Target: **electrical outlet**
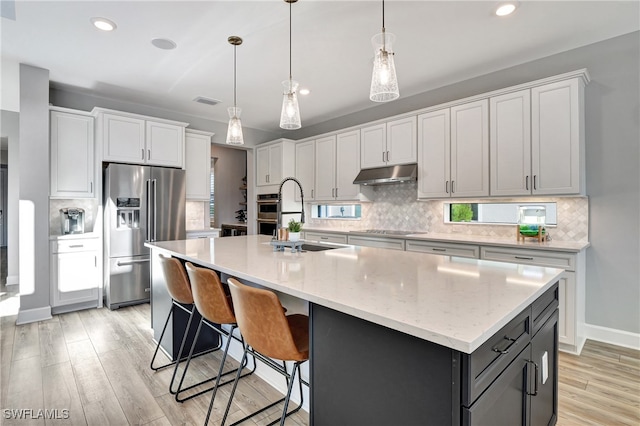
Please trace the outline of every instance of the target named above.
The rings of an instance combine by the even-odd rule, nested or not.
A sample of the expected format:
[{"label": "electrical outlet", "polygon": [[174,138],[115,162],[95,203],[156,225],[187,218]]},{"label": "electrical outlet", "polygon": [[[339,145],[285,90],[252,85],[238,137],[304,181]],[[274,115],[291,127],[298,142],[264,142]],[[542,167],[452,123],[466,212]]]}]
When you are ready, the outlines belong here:
[{"label": "electrical outlet", "polygon": [[546,350],[542,356],[541,362],[542,374],[542,384],[544,385],[546,382],[548,378],[548,352],[547,354]]}]

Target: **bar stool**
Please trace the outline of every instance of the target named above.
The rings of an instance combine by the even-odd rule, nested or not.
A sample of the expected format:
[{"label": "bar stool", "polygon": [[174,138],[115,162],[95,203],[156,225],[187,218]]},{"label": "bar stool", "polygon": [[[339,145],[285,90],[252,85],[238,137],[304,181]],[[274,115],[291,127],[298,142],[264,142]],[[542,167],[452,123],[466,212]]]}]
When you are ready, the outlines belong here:
[{"label": "bar stool", "polygon": [[[245,417],[234,424],[234,426],[284,401],[284,406],[279,425],[284,425],[286,417],[298,411],[303,405],[302,381],[300,373],[300,365],[309,359],[309,316],[298,314],[286,315],[277,296],[274,292],[245,285],[233,278],[229,278],[228,282],[234,304],[236,318],[238,326],[246,342],[243,358],[243,363],[250,352],[285,377],[287,381],[288,389],[285,397]],[[301,402],[296,408],[289,412],[287,410],[296,374],[298,370],[298,380],[301,398]],[[240,376],[238,371],[222,422],[223,426],[227,417]],[[289,374],[286,367],[286,360],[294,363],[292,372]],[[276,363],[273,359],[280,360],[284,362],[282,366]]]},{"label": "bar stool", "polygon": [[[213,393],[207,416],[207,422],[211,412],[218,387],[233,382],[233,379],[221,383],[221,377],[234,373],[245,368],[248,362],[243,362],[239,368],[222,373],[232,338],[235,339],[244,345],[244,340],[235,336],[234,331],[237,327],[231,296],[227,294],[216,272],[210,269],[195,266],[187,261],[185,265],[190,280],[193,297],[196,308],[201,316],[187,360],[184,372],[179,383],[175,398],[179,403],[213,390]],[[188,367],[191,361],[196,342],[203,324],[208,326],[220,335],[227,338],[218,373],[215,377],[188,387],[182,388]],[[215,380],[214,386],[191,395],[185,398],[179,398],[179,394],[202,384]],[[254,358],[253,367],[240,377],[244,377],[255,372],[255,360]],[[230,326],[229,331],[225,330],[222,325]]]},{"label": "bar stool", "polygon": [[[194,302],[191,286],[185,270],[181,263],[178,259],[160,254],[159,257],[165,278],[167,289],[172,299],[171,307],[163,328],[150,364],[150,368],[155,371],[174,365],[175,366],[169,388],[170,392],[174,395],[173,387],[179,364],[182,359],[182,356],[187,337],[196,308]],[[189,314],[189,316],[178,353],[176,360],[154,368],[154,363],[169,322],[176,309],[180,309]],[[199,353],[198,356],[220,349],[220,344],[216,347]],[[186,373],[188,367],[188,363],[183,373],[183,378]],[[189,309],[182,305],[191,305]],[[197,339],[197,334],[194,339],[194,346]],[[197,385],[207,382],[205,381]]]}]

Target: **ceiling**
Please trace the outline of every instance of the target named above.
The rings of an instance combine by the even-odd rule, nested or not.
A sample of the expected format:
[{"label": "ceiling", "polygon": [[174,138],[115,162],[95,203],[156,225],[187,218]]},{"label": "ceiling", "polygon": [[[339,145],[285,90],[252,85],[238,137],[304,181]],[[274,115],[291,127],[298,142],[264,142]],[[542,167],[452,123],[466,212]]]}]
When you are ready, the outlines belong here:
[{"label": "ceiling", "polygon": [[[282,99],[282,81],[288,78],[288,41],[289,6],[282,0],[245,1],[35,1],[17,0],[13,10],[3,7],[2,30],[2,59],[49,69],[52,85],[123,101],[137,103],[223,122],[228,120],[226,108],[233,104],[233,47],[226,42],[229,35],[238,35],[245,40],[237,49],[237,104],[242,107],[243,126],[279,133],[279,118]],[[512,16],[500,18],[493,14],[497,1],[403,1],[387,0],[385,6],[385,28],[397,36],[394,50],[401,97],[412,95],[476,76],[634,31],[640,28],[639,1],[521,1]],[[303,127],[377,105],[368,99],[373,53],[370,38],[381,30],[381,1],[351,1],[301,0],[293,5],[293,77],[312,92],[299,100]],[[117,23],[117,29],[109,33],[98,31],[90,22],[91,17],[106,17]],[[169,38],[178,44],[175,50],[161,50],[150,44],[153,38]],[[198,96],[219,99],[221,103],[215,106],[202,105],[192,100]]]}]

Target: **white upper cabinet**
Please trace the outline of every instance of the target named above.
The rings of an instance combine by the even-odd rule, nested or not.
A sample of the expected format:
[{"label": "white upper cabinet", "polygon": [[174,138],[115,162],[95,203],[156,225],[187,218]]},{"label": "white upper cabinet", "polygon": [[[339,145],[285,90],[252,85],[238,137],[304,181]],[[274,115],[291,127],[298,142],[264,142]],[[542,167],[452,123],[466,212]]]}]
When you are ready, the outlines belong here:
[{"label": "white upper cabinet", "polygon": [[279,185],[284,178],[293,175],[295,171],[295,147],[292,141],[285,139],[281,139],[276,142],[270,142],[255,149],[256,175],[256,185],[260,187],[266,187],[271,186],[271,188],[262,188],[258,193],[273,192],[277,192]]},{"label": "white upper cabinet", "polygon": [[102,160],[108,162],[155,165],[171,167],[184,168],[184,138],[186,123],[182,123],[108,110],[96,108],[93,112],[97,112],[102,146]]},{"label": "white upper cabinet", "polygon": [[531,126],[530,89],[506,94],[490,98],[490,169],[491,195],[498,196],[531,195],[533,180],[531,169]]},{"label": "white upper cabinet", "polygon": [[[315,200],[315,141],[312,140],[296,144],[295,149],[296,160],[295,169],[295,176],[300,182],[303,188],[305,200],[310,201]],[[300,191],[296,186],[295,191],[295,200],[300,201]]]},{"label": "white upper cabinet", "polygon": [[562,81],[531,88],[532,109],[531,130],[532,152],[532,172],[533,178],[532,191],[534,195],[571,194],[584,193],[584,173],[585,169],[584,160],[584,80],[580,78],[575,78],[570,80]]},{"label": "white upper cabinet", "polygon": [[58,111],[52,110],[50,114],[51,173],[50,186],[50,196],[66,198],[93,198],[95,194],[94,122],[94,118],[89,115]]},{"label": "white upper cabinet", "polygon": [[208,201],[210,196],[211,151],[211,140],[213,133],[197,131],[186,129],[185,134],[185,156],[186,200],[193,200]]},{"label": "white upper cabinet", "polygon": [[450,108],[418,115],[418,198],[438,198],[450,196],[449,182],[450,178]]},{"label": "white upper cabinet", "polygon": [[489,160],[488,99],[478,101],[452,107],[451,112],[451,174],[450,193],[452,197],[477,197],[489,195]]},{"label": "white upper cabinet", "polygon": [[336,142],[336,200],[350,200],[363,199],[360,185],[353,184],[354,179],[356,178],[360,170],[361,148],[360,131],[356,130],[338,134]]},{"label": "white upper cabinet", "polygon": [[489,194],[488,121],[488,100],[482,100],[418,115],[419,158],[418,167],[418,198],[468,197],[485,196]]},{"label": "white upper cabinet", "polygon": [[183,168],[184,164],[183,156],[184,152],[184,127],[170,124],[146,121],[146,135],[147,163],[150,164],[163,166]]},{"label": "white upper cabinet", "polygon": [[367,127],[361,129],[361,168],[368,168],[392,165],[416,163],[417,157],[416,116],[413,116]]},{"label": "white upper cabinet", "polygon": [[315,198],[317,201],[326,200],[334,200],[336,187],[335,183],[336,163],[336,135],[326,137],[315,140],[315,145],[316,149],[315,154],[316,163],[315,172],[316,189]]},{"label": "white upper cabinet", "polygon": [[583,90],[584,84],[582,79],[575,78],[570,80],[556,82],[490,98],[490,108],[491,196],[580,194],[584,192],[584,173]]}]

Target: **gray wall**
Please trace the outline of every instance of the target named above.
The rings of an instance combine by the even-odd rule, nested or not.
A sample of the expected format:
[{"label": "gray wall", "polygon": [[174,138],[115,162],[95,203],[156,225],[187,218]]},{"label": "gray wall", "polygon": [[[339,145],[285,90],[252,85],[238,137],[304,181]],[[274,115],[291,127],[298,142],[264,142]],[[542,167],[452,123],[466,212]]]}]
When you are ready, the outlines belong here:
[{"label": "gray wall", "polygon": [[19,116],[18,112],[2,110],[0,120],[1,124],[1,136],[8,139],[8,159],[7,157],[8,170],[7,240],[7,284],[14,285],[19,283],[19,244],[18,229],[19,223],[18,219],[19,179]]},{"label": "gray wall", "polygon": [[[206,131],[214,132],[213,142],[219,144],[225,144],[228,123],[222,123],[165,109],[110,99],[70,90],[64,87],[51,87],[50,92],[50,101],[53,105],[85,111],[90,111],[95,107],[100,107],[155,117],[189,123],[189,128]],[[243,133],[246,146],[251,147],[257,144],[279,138],[279,134],[243,127]]]},{"label": "gray wall", "polygon": [[51,318],[50,297],[49,252],[49,112],[48,104],[49,88],[49,71],[20,63],[20,101],[19,128],[20,141],[19,172],[19,210],[20,220],[19,229],[21,242],[19,259],[20,277],[20,307],[17,324]]},{"label": "gray wall", "polygon": [[588,324],[640,334],[640,184],[639,119],[640,31],[629,34],[513,67],[342,117],[288,134],[291,139],[299,139],[438,104],[586,67],[592,79],[586,90],[586,157],[587,194],[590,198],[590,247],[587,251],[586,302],[586,320]]},{"label": "gray wall", "polygon": [[211,156],[216,158],[215,169],[215,227],[220,227],[223,223],[232,224],[237,222],[235,211],[241,208],[240,202],[245,200],[239,188],[242,184],[242,178],[246,176],[247,158],[246,151],[212,144]]}]

